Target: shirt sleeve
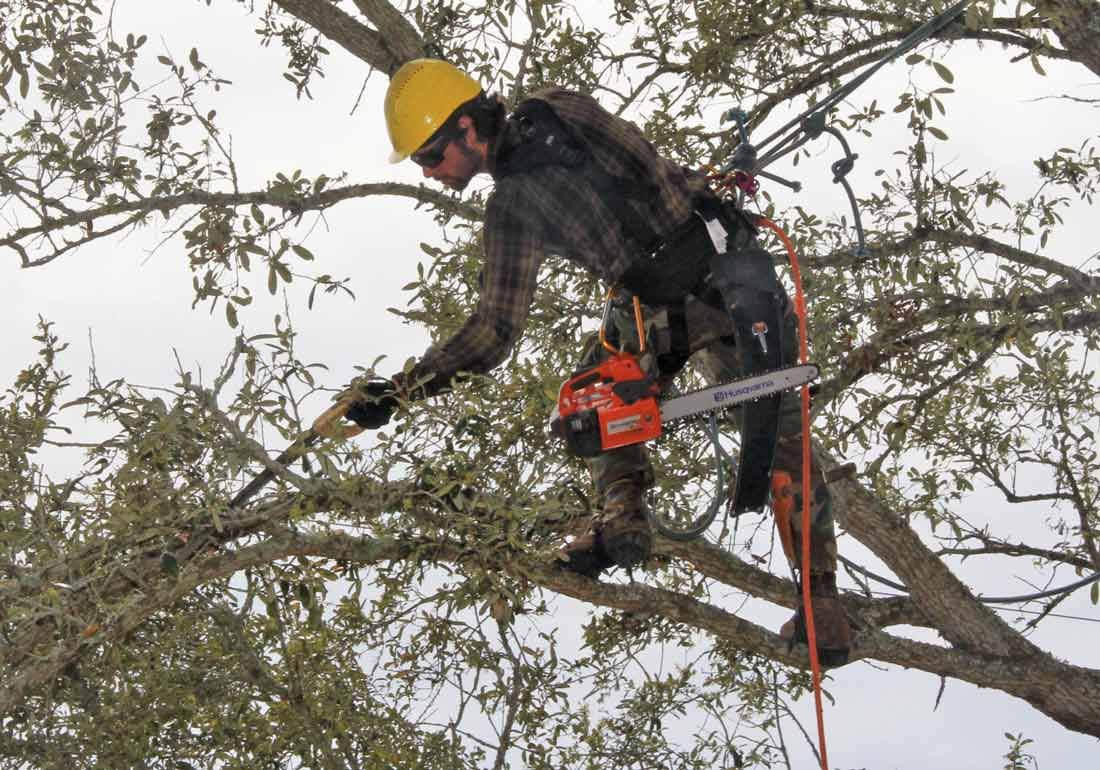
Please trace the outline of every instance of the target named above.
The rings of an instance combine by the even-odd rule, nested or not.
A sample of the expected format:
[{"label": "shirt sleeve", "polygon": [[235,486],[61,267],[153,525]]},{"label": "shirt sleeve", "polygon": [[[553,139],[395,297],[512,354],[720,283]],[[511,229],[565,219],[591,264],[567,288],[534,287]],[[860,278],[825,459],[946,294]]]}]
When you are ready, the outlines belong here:
[{"label": "shirt sleeve", "polygon": [[543,244],[540,229],[522,213],[531,209],[521,205],[514,190],[501,190],[499,186],[487,205],[484,229],[484,258],[480,295],[475,311],[452,337],[427,351],[409,374],[399,378],[409,385],[430,377],[422,387],[423,392],[409,393],[410,397],[433,395],[447,388],[453,378],[463,372],[480,373],[488,372],[503,361],[523,332],[537,285],[538,272],[543,256]]}]

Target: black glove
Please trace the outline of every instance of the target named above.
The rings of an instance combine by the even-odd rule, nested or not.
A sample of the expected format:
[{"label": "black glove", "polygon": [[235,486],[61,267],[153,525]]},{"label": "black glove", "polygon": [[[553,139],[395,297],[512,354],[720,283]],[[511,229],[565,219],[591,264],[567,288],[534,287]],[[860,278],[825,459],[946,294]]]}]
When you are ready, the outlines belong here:
[{"label": "black glove", "polygon": [[353,389],[358,397],[346,414],[346,418],[367,429],[378,429],[388,423],[399,404],[394,383],[389,380],[374,380]]}]

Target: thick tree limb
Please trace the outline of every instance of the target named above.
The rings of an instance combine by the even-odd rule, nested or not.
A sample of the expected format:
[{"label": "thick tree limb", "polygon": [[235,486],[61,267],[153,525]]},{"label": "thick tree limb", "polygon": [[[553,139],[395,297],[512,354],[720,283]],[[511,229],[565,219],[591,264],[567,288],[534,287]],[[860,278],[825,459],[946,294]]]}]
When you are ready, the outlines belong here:
[{"label": "thick tree limb", "polygon": [[849,531],[889,566],[910,589],[910,596],[923,615],[955,646],[967,651],[1010,658],[1035,656],[1040,651],[988,608],[977,601],[973,594],[925,545],[911,528],[894,513],[885,509],[873,495],[854,479],[846,479],[833,486],[836,504],[843,509]]},{"label": "thick tree limb", "polygon": [[1093,0],[1040,0],[1031,3],[1046,19],[1073,60],[1085,66],[1096,75],[1100,75],[1100,48],[1097,44],[1097,30],[1100,30],[1100,4]]},{"label": "thick tree limb", "polygon": [[[402,63],[425,55],[424,42],[419,33],[402,12],[386,0],[354,0],[356,6],[374,25],[384,38],[386,46],[396,60]],[[392,75],[393,70],[382,70]]]},{"label": "thick tree limb", "polygon": [[[853,660],[867,657],[995,687],[1025,699],[1066,726],[1094,735],[1100,722],[1100,705],[1093,696],[1100,683],[1100,672],[1062,664],[1038,650],[978,603],[935,557],[926,551],[906,525],[879,509],[860,488],[848,482],[840,501],[847,506],[849,527],[914,588],[912,601],[929,617],[937,620],[936,627],[956,644],[952,649],[920,643],[869,630],[877,624],[865,624],[853,650]],[[263,542],[233,551],[198,549],[173,579],[151,564],[144,568],[128,599],[122,600],[94,633],[72,638],[8,676],[0,693],[0,714],[8,713],[32,691],[45,684],[92,647],[104,641],[117,641],[206,582],[222,579],[238,571],[294,556],[310,556],[368,565],[412,559],[461,564],[466,550],[443,542],[362,537],[332,532],[306,534],[283,529]],[[646,615],[653,613],[707,631],[738,646],[791,665],[807,665],[805,646],[791,648],[777,635],[708,603],[665,589],[640,584],[620,585],[589,580],[552,566],[536,563],[518,555],[502,555],[501,571],[591,604]],[[707,568],[721,561],[715,548],[698,544],[687,552]]]},{"label": "thick tree limb", "polygon": [[[722,548],[701,540],[684,543],[660,539],[656,547],[657,552],[672,555],[690,563],[706,577],[735,587],[755,597],[793,609],[799,605],[797,589],[792,582],[755,567]],[[845,595],[845,602],[850,612],[858,617],[861,624],[879,627],[900,624],[919,626],[930,625],[908,598],[870,599],[855,595]]]},{"label": "thick tree limb", "polygon": [[369,65],[390,76],[408,59],[424,55],[422,42],[416,37],[418,45],[414,45],[412,28],[393,8],[383,9],[386,4],[383,0],[360,0],[357,4],[378,27],[377,31],[370,28],[327,0],[272,0],[277,6],[312,27]]}]

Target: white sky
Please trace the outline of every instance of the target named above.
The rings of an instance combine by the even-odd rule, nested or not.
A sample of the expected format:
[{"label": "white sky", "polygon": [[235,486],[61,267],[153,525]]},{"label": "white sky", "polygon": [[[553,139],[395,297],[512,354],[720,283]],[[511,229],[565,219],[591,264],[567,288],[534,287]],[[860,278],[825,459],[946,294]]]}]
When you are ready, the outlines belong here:
[{"label": "white sky", "polygon": [[[417,181],[420,175],[410,163],[392,167],[383,162],[389,150],[379,109],[386,79],[375,73],[355,116],[348,116],[366,74],[365,65],[332,46],[325,79],[313,84],[314,101],[297,101],[283,76],[282,48],[261,49],[252,31],[256,24],[234,3],[118,1],[115,30],[149,34],[148,58],[165,48],[181,62],[195,45],[203,60],[234,85],[202,103],[218,110],[220,125],[232,138],[243,189],[258,189],[277,171],[300,169],[309,177],[348,171],[350,182]],[[176,350],[186,367],[200,366],[212,375],[233,341],[221,311],[191,310],[191,277],[180,238],[147,255],[162,234],[152,227],[121,241],[95,245],[44,268],[19,271],[14,254],[0,264],[0,278],[8,289],[2,315],[6,335],[0,358],[0,382],[6,386],[33,357],[38,345],[30,340],[39,313],[56,323],[55,331],[72,345],[60,364],[74,376],[73,398],[85,384],[91,332],[101,379],[120,377],[142,385],[170,385],[174,380]],[[1100,753],[1095,741],[1065,730],[1018,699],[950,680],[938,710],[932,711],[940,681],[932,675],[859,662],[834,673],[829,688],[836,701],[826,715],[831,765],[842,768],[970,770],[1001,767],[1006,731],[1028,735],[1042,769],[1094,770]],[[352,377],[352,368],[386,352],[395,364],[421,352],[428,339],[425,331],[403,325],[384,308],[406,303],[399,287],[415,278],[415,264],[425,257],[416,244],[439,237],[431,217],[401,201],[369,199],[346,203],[329,212],[307,245],[317,255],[317,271],[351,277],[359,300],[320,298],[312,311],[304,310],[308,285],[296,281],[289,292],[300,358],[330,366],[329,385],[340,386]],[[1096,113],[1085,106],[1059,102],[1030,103],[1027,99],[1052,91],[1096,97],[1095,83],[1082,68],[1049,68],[1050,80],[1038,80],[1026,61],[1010,67],[1001,51],[964,47],[949,59],[959,93],[948,98],[948,118],[938,124],[950,133],[950,141],[935,148],[939,161],[974,170],[994,167],[1019,192],[1031,189],[1033,158],[1060,146],[1076,146],[1096,125]],[[1100,666],[1100,623],[1050,619],[1034,639],[1056,654],[1082,666]],[[825,149],[813,174],[804,162],[796,171],[808,188],[798,201],[822,216],[845,212],[842,192],[830,184],[826,166],[840,156],[835,146]],[[876,184],[872,173],[898,144],[896,126],[875,143],[863,137],[849,137],[860,158],[851,180],[858,194]],[[1047,253],[1079,266],[1095,247],[1086,234],[1087,212],[1079,206],[1077,221],[1052,241]],[[264,332],[283,301],[268,296],[262,271],[251,282],[256,302],[240,317],[252,333]],[[964,566],[962,577],[988,595],[1030,590],[1010,573],[982,574]],[[860,104],[876,95],[889,110],[907,69],[896,65],[858,93]],[[746,614],[775,628],[789,612],[756,601]],[[1085,591],[1060,607],[1059,612],[1100,620]],[[974,506],[988,506],[1026,527],[1025,516],[979,496]],[[843,554],[871,563],[849,537],[841,540]],[[813,729],[809,699],[800,714],[807,729]],[[795,200],[775,186],[771,190],[780,204]],[[807,751],[796,766],[810,766]]]}]

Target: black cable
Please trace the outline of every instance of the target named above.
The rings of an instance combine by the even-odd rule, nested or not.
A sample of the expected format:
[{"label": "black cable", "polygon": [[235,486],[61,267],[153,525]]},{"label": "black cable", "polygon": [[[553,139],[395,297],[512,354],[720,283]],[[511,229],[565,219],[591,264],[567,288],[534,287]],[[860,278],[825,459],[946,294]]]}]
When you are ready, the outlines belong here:
[{"label": "black cable", "polygon": [[[1026,595],[997,597],[988,597],[982,596],[976,597],[979,602],[986,604],[1004,604],[1025,602],[1069,593],[1096,581],[1100,580],[1100,571],[1062,587]],[[884,585],[908,593],[909,589],[904,585],[891,580],[875,573],[838,554],[838,559],[849,568]]]},{"label": "black cable", "polygon": [[756,147],[759,151],[792,128],[798,127],[801,132],[801,123],[816,113],[823,114],[838,104],[887,64],[916,47],[940,31],[964,12],[970,0],[960,0],[955,5],[926,22],[909,34],[897,45],[870,67],[852,80],[836,89],[818,103],[787,123],[763,141]]},{"label": "black cable", "polygon": [[[1096,623],[1100,623],[1100,618],[1094,618],[1051,612],[994,606],[990,608],[995,612],[1010,613],[1008,612],[1036,615]],[[887,598],[904,598],[904,595],[895,594],[882,591],[871,591],[871,595]]]}]

